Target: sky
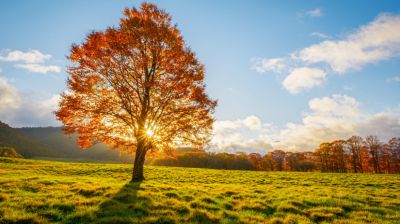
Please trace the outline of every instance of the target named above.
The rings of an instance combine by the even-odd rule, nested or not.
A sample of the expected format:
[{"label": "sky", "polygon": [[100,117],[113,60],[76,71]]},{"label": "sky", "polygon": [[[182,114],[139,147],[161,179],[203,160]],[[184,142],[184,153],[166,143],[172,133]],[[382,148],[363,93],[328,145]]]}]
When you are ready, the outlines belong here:
[{"label": "sky", "polygon": [[[215,151],[238,152],[264,152],[278,148],[297,151],[313,149],[322,142],[348,138],[353,135],[376,135],[386,142],[391,137],[400,136],[400,1],[196,1],[182,1],[150,1],[171,14],[186,42],[206,67],[206,81],[208,94],[219,101],[215,116],[214,132],[210,147]],[[140,7],[140,1],[103,1],[99,0],[73,1],[29,1],[0,1],[0,120],[14,127],[31,126],[60,126],[53,113],[57,108],[60,93],[66,90],[66,68],[69,63],[66,58],[72,44],[83,42],[87,34],[94,30],[103,30],[110,26],[117,26],[124,7]]]}]

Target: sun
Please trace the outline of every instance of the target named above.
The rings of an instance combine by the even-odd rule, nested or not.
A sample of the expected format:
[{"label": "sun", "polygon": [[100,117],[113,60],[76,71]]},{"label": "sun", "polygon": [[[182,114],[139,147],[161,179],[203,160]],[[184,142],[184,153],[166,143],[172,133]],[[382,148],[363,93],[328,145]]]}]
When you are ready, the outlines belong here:
[{"label": "sun", "polygon": [[154,133],[152,130],[148,129],[146,131],[146,135],[150,137],[152,137]]}]

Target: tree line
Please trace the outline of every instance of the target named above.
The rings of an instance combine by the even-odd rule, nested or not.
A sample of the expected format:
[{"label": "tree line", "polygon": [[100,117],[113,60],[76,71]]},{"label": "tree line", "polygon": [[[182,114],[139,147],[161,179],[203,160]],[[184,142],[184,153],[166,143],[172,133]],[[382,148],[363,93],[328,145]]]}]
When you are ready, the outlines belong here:
[{"label": "tree line", "polygon": [[232,154],[226,153],[215,153],[202,151],[182,153],[173,158],[169,157],[158,158],[151,161],[150,164],[156,165],[206,168],[223,169],[246,170],[271,171],[296,171],[307,172],[314,171],[348,173],[400,173],[400,137],[391,138],[388,142],[381,142],[377,136],[370,135],[365,138],[358,136],[353,136],[346,140],[336,140],[331,142],[321,143],[314,151],[292,152],[281,150],[274,150],[263,155],[256,153],[247,154],[243,153]]}]

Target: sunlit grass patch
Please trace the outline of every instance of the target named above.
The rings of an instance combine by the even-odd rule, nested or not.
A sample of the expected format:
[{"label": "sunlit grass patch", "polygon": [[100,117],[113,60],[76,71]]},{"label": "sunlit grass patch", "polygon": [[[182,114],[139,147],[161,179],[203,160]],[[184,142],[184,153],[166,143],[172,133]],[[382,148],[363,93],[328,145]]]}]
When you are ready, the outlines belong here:
[{"label": "sunlit grass patch", "polygon": [[0,170],[4,171],[0,177],[0,223],[161,223],[334,223],[397,223],[400,218],[400,175],[297,173],[240,171],[162,167],[147,166],[145,170],[146,180],[140,183],[130,184],[128,182],[131,172],[131,165],[74,163],[39,161],[19,159],[0,159]]}]

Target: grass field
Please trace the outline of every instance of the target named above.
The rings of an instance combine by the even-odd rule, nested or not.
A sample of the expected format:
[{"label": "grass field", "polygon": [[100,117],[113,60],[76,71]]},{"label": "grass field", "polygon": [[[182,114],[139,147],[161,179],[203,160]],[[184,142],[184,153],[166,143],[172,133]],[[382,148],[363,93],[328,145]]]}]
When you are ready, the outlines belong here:
[{"label": "grass field", "polygon": [[56,162],[32,160],[0,158],[0,223],[352,223],[400,223],[400,175],[301,173],[240,171],[160,167],[149,166],[145,167],[146,180],[139,184],[128,184],[131,172],[131,165]]}]

